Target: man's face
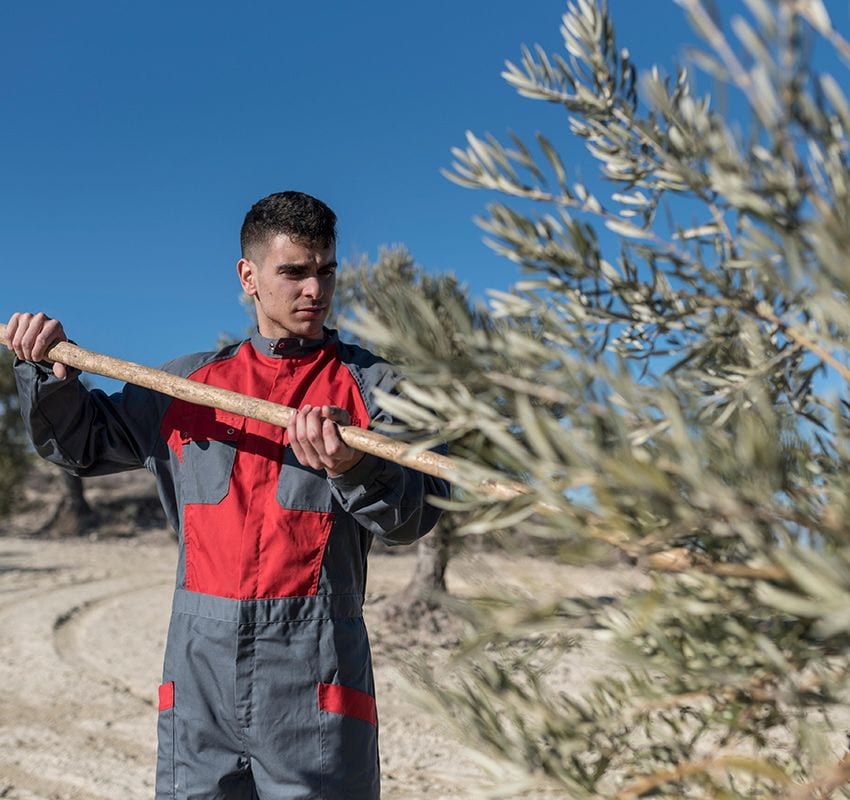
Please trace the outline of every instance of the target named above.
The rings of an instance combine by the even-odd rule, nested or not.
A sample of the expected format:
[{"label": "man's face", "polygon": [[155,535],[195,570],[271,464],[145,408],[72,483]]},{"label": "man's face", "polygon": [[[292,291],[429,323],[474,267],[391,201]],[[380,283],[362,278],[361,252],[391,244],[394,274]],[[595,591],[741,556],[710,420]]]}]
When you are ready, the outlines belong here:
[{"label": "man's face", "polygon": [[244,292],[254,298],[260,335],[270,338],[322,338],[323,324],[329,312],[335,286],[335,274],[337,266],[335,243],[327,247],[311,244],[299,244],[283,234],[277,234],[263,247],[258,248],[252,259],[244,258],[237,263],[237,269]]}]

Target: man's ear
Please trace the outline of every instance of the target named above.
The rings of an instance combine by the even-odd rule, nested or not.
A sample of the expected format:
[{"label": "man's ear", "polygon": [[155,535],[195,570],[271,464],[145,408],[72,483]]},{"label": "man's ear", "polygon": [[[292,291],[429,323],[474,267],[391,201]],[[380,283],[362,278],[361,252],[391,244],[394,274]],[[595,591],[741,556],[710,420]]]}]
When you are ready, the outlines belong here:
[{"label": "man's ear", "polygon": [[248,296],[255,296],[257,292],[255,278],[256,271],[257,267],[253,262],[242,257],[237,263],[236,268],[243,290]]}]

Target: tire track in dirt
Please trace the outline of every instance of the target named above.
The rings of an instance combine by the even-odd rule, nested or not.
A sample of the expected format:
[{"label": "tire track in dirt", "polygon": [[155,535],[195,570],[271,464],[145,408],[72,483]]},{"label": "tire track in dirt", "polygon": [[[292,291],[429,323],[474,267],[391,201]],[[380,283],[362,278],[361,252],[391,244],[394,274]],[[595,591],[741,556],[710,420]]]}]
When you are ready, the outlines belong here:
[{"label": "tire track in dirt", "polygon": [[5,595],[0,603],[0,685],[4,686],[4,698],[0,705],[0,796],[35,800],[141,800],[153,796],[156,710],[153,706],[173,575],[173,548],[104,547],[43,542],[16,542],[21,549],[0,559],[0,589]]},{"label": "tire track in dirt", "polygon": [[[4,676],[4,682],[16,688],[0,713],[0,740],[11,738],[13,758],[0,755],[0,775],[14,772],[24,787],[44,793],[44,797],[80,800],[95,797],[129,798],[149,795],[139,793],[152,774],[155,712],[151,698],[141,695],[119,676],[110,675],[98,666],[97,654],[103,654],[104,640],[91,637],[87,621],[103,610],[129,599],[141,604],[149,598],[150,592],[165,585],[160,574],[153,587],[146,581],[128,585],[123,578],[95,582],[58,591],[51,596],[26,600],[0,614],[0,627],[13,629],[12,646],[1,646],[3,667],[11,667],[16,674]],[[27,666],[36,659],[40,678],[33,682]],[[81,604],[80,594],[89,596]],[[10,659],[10,650],[19,657]]]},{"label": "tire track in dirt", "polygon": [[141,692],[112,671],[105,669],[103,656],[96,658],[92,654],[98,652],[98,636],[92,636],[92,629],[106,617],[121,619],[122,607],[144,606],[143,600],[151,595],[152,591],[163,590],[171,584],[171,580],[160,580],[152,585],[148,583],[94,599],[69,609],[57,618],[53,627],[53,644],[58,657],[69,666],[84,673],[89,680],[97,680],[112,690],[135,700],[149,709],[154,707],[154,695],[151,689]]},{"label": "tire track in dirt", "polygon": [[[87,788],[80,794],[69,789],[64,779],[60,781],[49,780],[39,776],[34,776],[29,773],[4,764],[3,772],[0,776],[0,798],[7,800],[18,800],[18,798],[53,800],[116,800],[115,796],[91,792],[91,788]],[[26,786],[26,794],[22,794],[15,788]]]},{"label": "tire track in dirt", "polygon": [[[152,777],[153,751],[143,743],[118,732],[110,721],[98,723],[83,716],[71,717],[67,707],[50,707],[13,702],[3,702],[3,717],[0,721],[0,747],[4,748],[0,761],[0,791],[6,786],[21,787],[51,800],[88,800],[95,797],[123,798],[146,797],[138,792]],[[6,724],[10,719],[25,720],[27,725]],[[121,782],[137,788],[127,793],[127,787],[117,788]]]},{"label": "tire track in dirt", "polygon": [[[0,599],[0,608],[0,613],[9,608],[17,606],[23,601],[39,598],[43,597],[45,591],[53,591],[57,587],[46,584],[35,589],[30,589],[22,591],[19,589],[12,589],[0,592],[0,598],[8,595],[8,599]],[[102,577],[75,580],[67,584],[76,587],[83,587],[102,582],[105,578]],[[107,575],[105,579],[111,579],[115,577],[114,575]]]},{"label": "tire track in dirt", "polygon": [[[177,551],[170,533],[164,530],[131,540],[105,539],[101,541],[0,538],[0,760],[0,798],[7,800],[150,800],[153,794],[156,736],[156,697]],[[430,718],[417,704],[417,693],[395,661],[420,660],[439,670],[453,652],[438,634],[416,626],[408,629],[391,626],[374,601],[365,607],[374,645],[386,800],[454,800],[471,795],[477,784],[494,788],[478,756],[448,734],[443,718]],[[478,596],[498,585],[505,592],[539,592],[542,587],[570,586],[578,593],[616,593],[621,578],[614,572],[573,568],[500,554],[473,554],[452,559],[448,590],[457,596]],[[369,590],[371,597],[396,595],[406,587],[416,561],[410,553],[370,557]],[[574,653],[558,688],[577,685],[600,670],[600,647]]]}]

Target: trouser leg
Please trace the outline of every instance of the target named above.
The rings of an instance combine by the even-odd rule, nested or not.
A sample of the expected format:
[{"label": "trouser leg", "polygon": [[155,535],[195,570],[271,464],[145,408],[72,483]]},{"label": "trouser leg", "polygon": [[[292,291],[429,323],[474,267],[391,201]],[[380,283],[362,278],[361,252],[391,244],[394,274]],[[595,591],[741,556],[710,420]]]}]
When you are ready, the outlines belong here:
[{"label": "trouser leg", "polygon": [[260,800],[378,800],[380,793],[375,707],[370,654],[362,618],[285,622],[261,627],[256,633],[251,727],[245,732],[252,758],[252,771]]},{"label": "trouser leg", "polygon": [[252,800],[256,797],[249,757],[245,751],[234,710],[233,623],[175,614],[170,624],[164,671],[164,687],[160,691],[156,800]]}]

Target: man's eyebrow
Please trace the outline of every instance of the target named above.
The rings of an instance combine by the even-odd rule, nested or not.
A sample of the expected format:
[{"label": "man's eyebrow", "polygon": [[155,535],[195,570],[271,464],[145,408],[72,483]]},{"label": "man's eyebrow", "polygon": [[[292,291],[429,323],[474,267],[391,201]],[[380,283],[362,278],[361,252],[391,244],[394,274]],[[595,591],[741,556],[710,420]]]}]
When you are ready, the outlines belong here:
[{"label": "man's eyebrow", "polygon": [[[280,270],[302,270],[311,268],[314,262],[286,262],[276,266],[275,269]],[[320,265],[317,269],[338,268],[338,262],[333,260]]]}]

